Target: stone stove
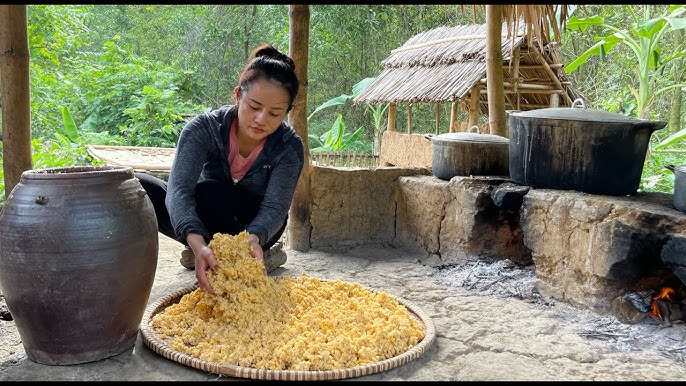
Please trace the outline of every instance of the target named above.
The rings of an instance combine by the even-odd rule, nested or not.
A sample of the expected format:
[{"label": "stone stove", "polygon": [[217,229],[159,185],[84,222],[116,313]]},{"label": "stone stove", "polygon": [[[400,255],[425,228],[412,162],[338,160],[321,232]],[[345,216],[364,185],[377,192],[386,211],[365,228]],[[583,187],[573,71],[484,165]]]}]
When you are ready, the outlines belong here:
[{"label": "stone stove", "polygon": [[[507,259],[523,267],[533,267],[536,278],[536,290],[544,297],[595,311],[601,314],[617,314],[617,299],[632,293],[657,292],[663,285],[672,284],[686,272],[686,266],[680,259],[686,253],[686,215],[673,207],[672,195],[660,193],[640,193],[630,196],[605,196],[573,191],[531,188],[514,184],[507,178],[485,176],[455,177],[448,181],[438,179],[425,168],[380,167],[375,169],[314,167],[311,177],[318,184],[312,184],[311,248],[338,250],[364,244],[388,245],[423,255],[422,264],[442,266],[474,259]],[[630,322],[631,318],[618,315],[618,319]]]}]

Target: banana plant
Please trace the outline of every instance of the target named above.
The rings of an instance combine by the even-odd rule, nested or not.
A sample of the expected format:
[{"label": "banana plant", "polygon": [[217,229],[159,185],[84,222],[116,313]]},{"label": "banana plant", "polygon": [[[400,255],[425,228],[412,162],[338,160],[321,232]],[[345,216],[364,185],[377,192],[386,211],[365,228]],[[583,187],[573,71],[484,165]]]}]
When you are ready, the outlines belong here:
[{"label": "banana plant", "polygon": [[[345,133],[345,125],[341,114],[339,114],[331,129],[320,136],[320,140],[323,145],[310,150],[313,152],[320,152],[334,150],[342,150],[350,147],[360,137],[364,130],[363,126],[359,127],[354,133]],[[362,80],[354,85],[352,89],[352,94],[342,94],[325,102],[319,106],[308,116],[308,120],[315,114],[321,110],[326,108],[345,104],[348,100],[352,100],[364,90],[367,86],[373,82],[375,78],[371,77]],[[373,116],[375,129],[374,134],[374,149],[376,154],[378,149],[378,145],[382,123],[383,115],[388,107],[388,104],[376,106],[367,103],[366,108],[371,111]]]},{"label": "banana plant", "polygon": [[686,18],[682,17],[686,11],[686,7],[682,5],[670,5],[664,15],[654,18],[649,18],[649,7],[647,7],[642,18],[637,15],[632,6],[626,6],[634,21],[629,26],[630,32],[621,29],[606,23],[602,17],[596,16],[580,19],[574,16],[570,18],[566,24],[566,28],[584,31],[591,26],[598,26],[610,31],[609,35],[595,38],[596,43],[565,67],[565,72],[570,73],[586,62],[590,57],[598,55],[603,60],[612,48],[620,44],[626,44],[635,55],[638,62],[636,69],[638,82],[638,89],[632,88],[631,91],[637,101],[636,113],[639,118],[650,118],[650,109],[656,96],[673,88],[686,86],[685,83],[675,84],[656,90],[657,81],[661,75],[660,69],[673,60],[686,56],[686,50],[678,51],[667,57],[661,55],[660,41],[668,32],[686,28]]},{"label": "banana plant", "polygon": [[318,138],[322,145],[309,150],[313,153],[324,153],[349,148],[360,136],[364,132],[364,127],[360,127],[354,133],[346,133],[346,128],[343,119],[342,114],[339,113],[331,129],[324,133]]}]

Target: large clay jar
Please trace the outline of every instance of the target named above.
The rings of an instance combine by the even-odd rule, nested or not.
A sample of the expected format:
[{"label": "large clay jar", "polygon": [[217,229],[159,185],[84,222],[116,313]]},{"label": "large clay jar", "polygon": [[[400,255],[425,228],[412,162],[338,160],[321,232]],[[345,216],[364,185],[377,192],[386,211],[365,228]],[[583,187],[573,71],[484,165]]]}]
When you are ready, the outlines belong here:
[{"label": "large clay jar", "polygon": [[107,166],[40,169],[25,171],[7,199],[0,215],[0,288],[16,325],[27,355],[34,362],[53,365],[66,365],[95,361],[121,353],[135,345],[141,320],[150,295],[156,269],[159,249],[156,218],[152,204],[130,167]]}]

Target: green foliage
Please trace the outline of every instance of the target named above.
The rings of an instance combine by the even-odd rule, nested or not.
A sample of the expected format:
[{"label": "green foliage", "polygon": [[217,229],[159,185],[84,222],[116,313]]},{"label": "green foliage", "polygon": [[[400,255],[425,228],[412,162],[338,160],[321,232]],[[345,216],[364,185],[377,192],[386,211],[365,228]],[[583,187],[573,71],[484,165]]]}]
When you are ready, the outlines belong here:
[{"label": "green foliage", "polygon": [[[320,146],[311,149],[311,152],[320,152],[324,151],[349,149],[355,147],[360,148],[360,146],[354,144],[364,132],[364,126],[360,126],[354,133],[345,133],[345,125],[343,121],[343,116],[339,113],[331,129],[321,135],[319,142]],[[352,89],[352,94],[343,94],[333,98],[325,102],[319,106],[308,116],[308,120],[318,112],[326,108],[342,105],[358,96],[367,86],[373,82],[375,78],[366,78],[355,84]],[[369,103],[365,103],[366,111],[371,111],[374,119],[375,139],[378,138],[378,134],[382,129],[382,122],[384,113],[388,107],[388,104],[379,106],[375,106]],[[309,138],[317,139],[316,135]]]},{"label": "green foliage", "polygon": [[638,89],[630,88],[636,100],[636,115],[641,118],[650,118],[650,108],[658,94],[678,85],[673,85],[660,89],[656,88],[658,79],[663,76],[661,69],[673,60],[686,56],[686,51],[679,51],[667,57],[661,55],[663,48],[660,44],[666,33],[676,30],[686,28],[686,18],[679,17],[686,11],[686,7],[680,6],[670,6],[664,15],[654,18],[649,18],[649,11],[647,7],[643,19],[633,12],[632,6],[625,6],[633,19],[628,32],[622,29],[606,23],[603,18],[597,15],[585,18],[571,17],[567,24],[567,29],[585,32],[592,26],[597,26],[610,31],[609,35],[593,38],[597,42],[565,67],[567,73],[572,72],[585,63],[593,56],[598,56],[602,59],[606,58],[611,49],[621,43],[627,45],[634,54],[638,64],[635,69],[635,75],[638,81]]},{"label": "green foliage", "polygon": [[364,131],[364,127],[359,127],[354,133],[347,133],[345,125],[341,114],[339,114],[331,129],[323,134],[319,137],[312,135],[309,136],[309,141],[313,143],[318,143],[319,145],[311,149],[310,148],[311,153],[321,153],[332,152],[342,150],[350,150],[355,147],[355,143]]},{"label": "green foliage", "polygon": [[[288,4],[217,4],[183,5],[116,4],[106,5],[50,5],[32,4],[27,7],[31,61],[31,136],[41,141],[33,151],[54,153],[37,155],[45,164],[56,163],[73,164],[91,162],[82,147],[86,144],[173,146],[175,136],[183,125],[180,113],[191,114],[232,102],[234,85],[251,49],[262,43],[272,43],[286,52],[289,47]],[[337,144],[353,151],[375,152],[383,128],[387,105],[353,105],[352,95],[342,94],[352,79],[372,79],[381,71],[381,60],[415,34],[437,27],[485,22],[482,10],[477,7],[475,21],[470,8],[459,4],[395,5],[372,4],[358,5],[315,4],[310,6],[310,23],[308,71],[308,131],[314,148]],[[591,100],[588,106],[634,116],[639,110],[637,100],[632,91],[637,80],[636,55],[624,37],[598,25],[597,15],[606,25],[615,26],[636,42],[649,41],[667,24],[671,30],[682,28],[684,17],[670,15],[667,5],[587,5],[573,11],[578,20],[590,19],[578,29],[562,31],[562,63],[569,63],[595,45],[594,36],[607,37],[607,45],[602,45],[569,75],[571,83]],[[665,32],[647,60],[656,75],[651,78],[655,90],[671,89],[669,70],[683,65],[683,48],[673,43],[672,34]],[[415,104],[412,108],[413,133],[434,132],[434,105]],[[657,118],[673,102],[664,94],[657,93],[649,105]],[[647,161],[644,177],[671,177],[659,164],[652,169]],[[74,127],[64,125],[63,107],[73,114]],[[652,145],[668,139],[666,135],[655,133],[651,139]],[[443,120],[450,116],[450,105],[440,106]],[[407,106],[398,105],[398,117],[407,115]],[[645,180],[645,188],[660,188],[660,184]],[[396,130],[403,131],[406,120],[398,119]],[[669,142],[669,146],[684,147],[679,139]],[[644,17],[647,11],[663,16]],[[345,133],[346,128],[360,128],[350,133]],[[655,151],[652,157],[661,157],[663,153]]]},{"label": "green foliage", "polygon": [[686,153],[661,152],[655,151],[650,153],[645,162],[640,184],[639,189],[645,192],[660,192],[669,194],[673,194],[674,184],[674,173],[664,167],[669,164],[676,165],[686,165]]},{"label": "green foliage", "polygon": [[144,86],[140,94],[131,96],[130,101],[135,106],[125,108],[123,112],[128,118],[125,125],[119,126],[120,131],[130,142],[141,146],[174,147],[180,131],[185,123],[178,109],[178,97],[173,89],[160,90],[150,86]]}]

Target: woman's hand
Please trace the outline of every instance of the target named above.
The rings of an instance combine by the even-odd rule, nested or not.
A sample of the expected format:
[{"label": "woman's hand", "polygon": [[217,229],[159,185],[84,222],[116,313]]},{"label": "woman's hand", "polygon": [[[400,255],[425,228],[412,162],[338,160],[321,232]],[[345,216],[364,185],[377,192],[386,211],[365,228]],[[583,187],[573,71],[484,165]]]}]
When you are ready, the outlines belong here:
[{"label": "woman's hand", "polygon": [[248,242],[251,247],[251,255],[262,264],[264,274],[267,275],[266,268],[264,264],[264,252],[262,248],[259,243],[259,240],[257,236],[253,234],[248,234]]},{"label": "woman's hand", "polygon": [[209,282],[206,272],[208,268],[213,270],[217,267],[218,262],[212,251],[206,243],[201,235],[195,234],[188,234],[186,239],[194,254],[195,274],[196,278],[198,281],[199,287],[208,292],[214,294],[213,288]]}]

